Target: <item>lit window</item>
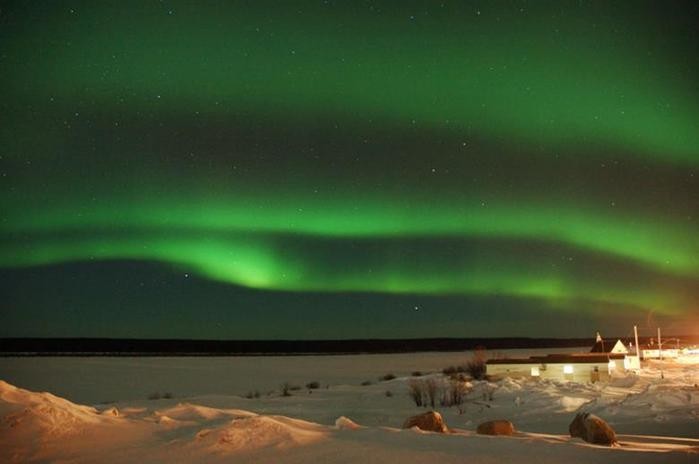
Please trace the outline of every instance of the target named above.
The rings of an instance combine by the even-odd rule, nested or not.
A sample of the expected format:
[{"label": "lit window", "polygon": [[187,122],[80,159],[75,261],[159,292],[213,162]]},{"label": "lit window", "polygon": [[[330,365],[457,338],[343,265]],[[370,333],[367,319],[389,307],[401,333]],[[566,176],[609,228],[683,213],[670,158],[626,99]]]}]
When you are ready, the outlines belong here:
[{"label": "lit window", "polygon": [[532,367],[531,368],[531,376],[540,376],[539,366],[534,366]]},{"label": "lit window", "polygon": [[573,366],[571,365],[564,365],[563,370],[564,374],[572,374],[573,372]]}]

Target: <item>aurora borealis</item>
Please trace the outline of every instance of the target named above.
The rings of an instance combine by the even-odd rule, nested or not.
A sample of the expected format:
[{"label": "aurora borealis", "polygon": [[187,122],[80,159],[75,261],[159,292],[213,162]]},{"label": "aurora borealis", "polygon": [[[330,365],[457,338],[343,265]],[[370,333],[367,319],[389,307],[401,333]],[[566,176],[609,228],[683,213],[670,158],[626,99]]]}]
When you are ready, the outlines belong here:
[{"label": "aurora borealis", "polygon": [[0,133],[3,196],[0,229],[0,269],[3,291],[0,336],[80,336],[233,338],[324,338],[493,336],[586,336],[598,330],[624,335],[632,324],[663,327],[674,333],[699,333],[699,5],[694,2],[619,2],[588,1],[416,2],[309,2],[56,2],[5,2],[0,11]]}]

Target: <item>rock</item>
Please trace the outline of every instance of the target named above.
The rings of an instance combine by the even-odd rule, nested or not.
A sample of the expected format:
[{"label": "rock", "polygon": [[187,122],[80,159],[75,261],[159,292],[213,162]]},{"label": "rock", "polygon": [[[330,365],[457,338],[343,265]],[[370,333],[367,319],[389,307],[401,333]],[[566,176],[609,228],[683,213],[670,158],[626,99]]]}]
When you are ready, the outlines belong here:
[{"label": "rock", "polygon": [[342,417],[337,418],[335,422],[335,427],[341,430],[356,430],[362,427],[350,419],[344,416],[340,416]]},{"label": "rock", "polygon": [[419,415],[408,418],[403,424],[403,428],[408,428],[417,427],[424,431],[429,431],[441,433],[447,433],[448,429],[440,413],[434,411],[430,411]]},{"label": "rock", "polygon": [[105,410],[100,414],[105,415],[111,416],[118,417],[120,414],[117,408],[116,407],[112,407]]},{"label": "rock", "polygon": [[492,420],[480,424],[477,428],[477,433],[487,435],[510,435],[514,434],[515,430],[514,426],[511,421],[505,420]]},{"label": "rock", "polygon": [[569,426],[569,430],[571,437],[577,437],[581,438],[585,441],[594,444],[611,446],[617,442],[615,432],[607,422],[595,415],[588,413],[578,413]]}]

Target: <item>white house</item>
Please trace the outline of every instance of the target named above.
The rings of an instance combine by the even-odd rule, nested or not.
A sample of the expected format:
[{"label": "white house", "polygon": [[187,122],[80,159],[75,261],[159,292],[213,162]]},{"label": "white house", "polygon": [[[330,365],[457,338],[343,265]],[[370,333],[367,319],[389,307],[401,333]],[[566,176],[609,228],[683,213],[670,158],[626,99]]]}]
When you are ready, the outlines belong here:
[{"label": "white house", "polygon": [[632,356],[625,345],[621,340],[603,340],[598,333],[596,341],[589,353],[563,354],[551,354],[544,356],[536,356],[527,358],[493,359],[487,361],[487,374],[493,376],[526,377],[550,379],[563,381],[590,382],[609,379],[615,372],[622,373],[626,370],[636,369],[640,368],[636,356]]},{"label": "white house", "polygon": [[618,353],[583,353],[579,354],[551,354],[544,356],[536,356],[527,358],[493,359],[487,361],[487,375],[494,376],[527,377],[558,380],[563,381],[592,382],[609,379],[612,374],[618,369],[623,369],[623,361],[626,354]]}]

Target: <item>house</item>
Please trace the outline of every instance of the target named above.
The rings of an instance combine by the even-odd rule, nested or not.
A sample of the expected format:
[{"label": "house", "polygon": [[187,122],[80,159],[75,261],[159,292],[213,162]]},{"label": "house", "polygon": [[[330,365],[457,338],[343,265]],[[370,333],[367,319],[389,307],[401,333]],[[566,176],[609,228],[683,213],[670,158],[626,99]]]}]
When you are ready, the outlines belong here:
[{"label": "house", "polygon": [[679,339],[669,339],[676,341],[676,348],[669,348],[666,340],[663,344],[662,351],[653,338],[651,338],[648,344],[641,349],[642,357],[644,359],[650,359],[671,358],[675,359],[679,357],[681,353],[679,346]]},{"label": "house", "polygon": [[582,353],[578,354],[551,354],[544,356],[535,356],[527,358],[495,359],[487,361],[487,374],[491,376],[527,377],[558,380],[563,381],[592,382],[609,379],[614,372],[621,367],[623,373],[623,361],[626,355],[621,353]]},{"label": "house", "polygon": [[596,340],[589,353],[561,354],[551,354],[543,356],[534,356],[526,358],[492,359],[487,361],[486,368],[487,374],[491,376],[525,377],[549,379],[563,381],[592,382],[609,379],[615,372],[622,373],[627,370],[638,369],[637,357],[630,354],[628,349],[621,340],[603,340],[598,333]]}]

